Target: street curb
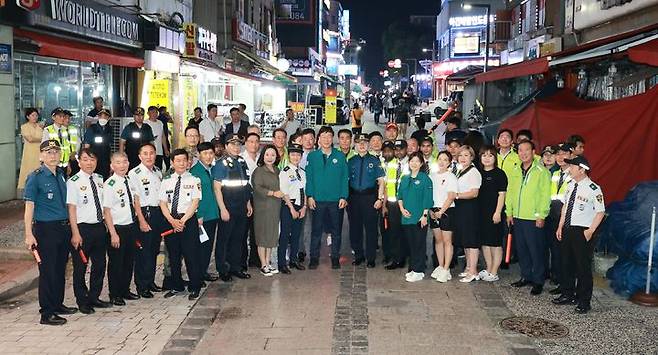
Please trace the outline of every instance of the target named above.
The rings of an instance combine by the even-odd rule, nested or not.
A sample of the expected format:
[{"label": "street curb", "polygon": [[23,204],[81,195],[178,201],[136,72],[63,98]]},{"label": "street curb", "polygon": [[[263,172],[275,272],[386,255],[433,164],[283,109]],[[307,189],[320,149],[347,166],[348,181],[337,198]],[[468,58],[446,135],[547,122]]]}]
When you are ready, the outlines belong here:
[{"label": "street curb", "polygon": [[21,275],[15,279],[6,282],[0,285],[0,302],[4,302],[8,300],[24,293],[37,287],[38,285],[38,278],[39,274],[38,267],[35,265]]}]

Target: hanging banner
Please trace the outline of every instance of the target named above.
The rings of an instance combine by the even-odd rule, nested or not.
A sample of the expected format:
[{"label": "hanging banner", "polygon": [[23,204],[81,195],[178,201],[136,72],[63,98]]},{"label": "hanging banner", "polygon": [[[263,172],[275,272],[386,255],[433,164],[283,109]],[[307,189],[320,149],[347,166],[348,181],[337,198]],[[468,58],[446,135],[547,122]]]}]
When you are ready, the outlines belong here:
[{"label": "hanging banner", "polygon": [[325,123],[328,124],[335,124],[337,119],[336,114],[337,116],[337,97],[335,96],[325,96]]},{"label": "hanging banner", "polygon": [[154,106],[158,107],[162,106],[169,107],[169,80],[163,79],[151,79],[149,83],[147,91],[148,103],[149,104],[145,106]]},{"label": "hanging banner", "polygon": [[181,80],[181,89],[182,107],[182,111],[184,124],[186,127],[188,123],[194,116],[194,109],[198,104],[198,84],[192,79],[194,78],[186,77]]}]

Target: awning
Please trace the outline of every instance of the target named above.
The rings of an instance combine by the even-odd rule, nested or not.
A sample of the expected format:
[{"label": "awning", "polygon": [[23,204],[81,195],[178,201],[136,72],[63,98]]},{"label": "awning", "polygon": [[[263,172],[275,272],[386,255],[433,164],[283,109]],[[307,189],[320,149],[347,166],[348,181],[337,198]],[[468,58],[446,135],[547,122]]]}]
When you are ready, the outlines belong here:
[{"label": "awning", "polygon": [[452,74],[448,75],[445,79],[447,81],[455,81],[460,82],[472,79],[474,77],[479,74],[483,72],[483,66],[474,66],[470,65]]},{"label": "awning", "polygon": [[[578,62],[585,60],[597,58],[604,56],[612,55],[628,51],[628,55],[635,48],[651,43],[654,39],[658,38],[658,34],[648,35],[644,33],[617,40],[585,51],[551,60],[549,64],[551,67],[564,64]],[[654,55],[656,59],[656,63],[658,63],[658,52],[655,52]],[[553,55],[553,57],[561,55],[558,53]],[[645,62],[637,61],[636,62],[644,63]]]},{"label": "awning", "polygon": [[543,58],[534,59],[529,61],[525,61],[520,63],[501,67],[479,74],[475,76],[477,83],[480,83],[512,78],[544,73],[548,71],[548,67],[549,57],[541,57]]},{"label": "awning", "polygon": [[61,38],[39,33],[15,28],[13,33],[17,37],[26,38],[34,42],[39,46],[38,55],[88,62],[92,62],[119,66],[124,67],[131,67],[138,68],[144,66],[144,59],[139,58],[128,52],[102,46],[89,44],[69,39]]},{"label": "awning", "polygon": [[628,53],[629,59],[637,63],[647,64],[653,66],[658,66],[658,39],[655,39],[640,45],[628,49]]},{"label": "awning", "polygon": [[243,50],[239,48],[235,48],[235,51],[246,59],[254,65],[258,69],[262,71],[272,75],[276,75],[281,72],[264,59],[257,56],[249,52]]}]

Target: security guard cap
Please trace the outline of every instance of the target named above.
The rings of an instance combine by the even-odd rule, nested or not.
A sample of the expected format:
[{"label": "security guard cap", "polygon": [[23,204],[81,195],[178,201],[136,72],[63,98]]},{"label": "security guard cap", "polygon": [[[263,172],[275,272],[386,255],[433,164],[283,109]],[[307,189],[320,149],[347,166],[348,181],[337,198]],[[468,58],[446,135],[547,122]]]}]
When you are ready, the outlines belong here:
[{"label": "security guard cap", "polygon": [[293,143],[289,145],[287,149],[288,151],[288,153],[298,153],[303,154],[303,149],[301,145]]},{"label": "security guard cap", "polygon": [[565,142],[558,145],[558,151],[561,151],[570,153],[574,151],[574,148],[572,144],[568,143]]},{"label": "security guard cap", "polygon": [[73,116],[72,112],[68,110],[65,110],[63,111],[64,115],[65,115],[69,117],[72,117]]},{"label": "security guard cap", "polygon": [[556,154],[557,150],[555,146],[551,145],[548,145],[544,147],[542,151],[542,155],[548,153],[552,154]]},{"label": "security guard cap", "polygon": [[56,107],[51,113],[51,116],[59,115],[63,115],[65,114],[65,110],[64,109],[60,107]]},{"label": "security guard cap", "polygon": [[398,149],[406,149],[407,147],[407,142],[405,140],[399,139],[395,141],[395,148]]},{"label": "security guard cap", "polygon": [[237,134],[230,133],[225,136],[225,144],[233,143],[235,142],[241,144],[243,143],[243,141],[242,137]]},{"label": "security guard cap", "polygon": [[369,139],[368,135],[364,134],[359,134],[355,136],[354,141],[356,143],[365,141],[368,142],[369,140]]},{"label": "security guard cap", "polygon": [[456,142],[460,144],[461,146],[462,144],[462,140],[456,137],[453,137],[449,139],[446,143],[446,145],[450,145],[451,143]]},{"label": "security guard cap", "polygon": [[47,141],[43,141],[40,145],[40,151],[43,152],[51,150],[61,150],[60,143],[56,140],[45,140]]},{"label": "security guard cap", "polygon": [[99,116],[104,114],[108,116],[109,117],[111,117],[111,113],[107,109],[103,109],[98,112],[98,114]]},{"label": "security guard cap", "polygon": [[138,107],[134,110],[133,114],[135,115],[139,115],[143,116],[145,113],[144,109],[142,107]]},{"label": "security guard cap", "polygon": [[394,150],[396,146],[394,141],[388,140],[383,143],[382,149],[390,149]]},{"label": "security guard cap", "polygon": [[565,163],[578,166],[588,171],[592,168],[591,167],[589,163],[585,157],[581,156],[576,156],[575,158],[571,159],[565,159],[564,161]]},{"label": "security guard cap", "polygon": [[433,146],[434,142],[434,141],[432,137],[428,136],[424,136],[420,138],[419,143],[421,146],[424,142],[428,142],[432,144]]}]

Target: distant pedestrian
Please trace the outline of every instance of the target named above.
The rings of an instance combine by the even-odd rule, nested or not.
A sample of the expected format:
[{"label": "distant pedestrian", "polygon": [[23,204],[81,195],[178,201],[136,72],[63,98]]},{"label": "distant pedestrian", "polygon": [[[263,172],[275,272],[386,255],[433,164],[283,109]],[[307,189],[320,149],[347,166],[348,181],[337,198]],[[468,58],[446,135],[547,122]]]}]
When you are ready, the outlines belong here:
[{"label": "distant pedestrian", "polygon": [[26,122],[21,125],[21,135],[23,144],[23,148],[20,171],[17,189],[22,190],[25,186],[27,176],[40,166],[39,156],[40,154],[39,148],[43,134],[43,128],[39,123],[39,113],[37,109],[33,108],[25,108],[25,114]]},{"label": "distant pedestrian", "polygon": [[362,133],[363,124],[362,120],[364,112],[363,111],[360,107],[358,103],[354,103],[354,105],[351,111],[350,110],[352,132],[354,135],[358,135]]}]

